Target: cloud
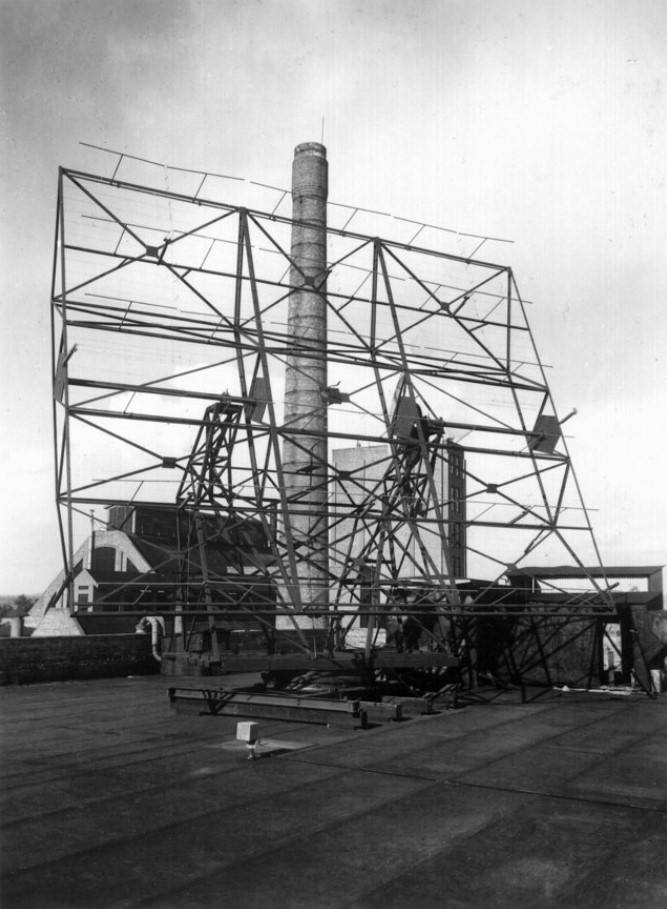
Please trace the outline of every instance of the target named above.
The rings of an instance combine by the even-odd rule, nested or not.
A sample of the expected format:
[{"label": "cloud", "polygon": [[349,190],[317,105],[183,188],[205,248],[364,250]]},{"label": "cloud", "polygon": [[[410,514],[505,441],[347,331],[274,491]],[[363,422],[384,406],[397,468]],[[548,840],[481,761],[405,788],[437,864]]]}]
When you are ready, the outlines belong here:
[{"label": "cloud", "polygon": [[[667,264],[662,252],[667,220],[664,166],[667,126],[665,107],[667,5],[643,0],[564,0],[558,4],[518,0],[422,0],[418,4],[397,0],[210,0],[92,3],[87,0],[5,0],[0,5],[0,128],[3,268],[3,368],[8,389],[3,417],[18,450],[42,447],[50,458],[49,299],[58,165],[95,170],[100,157],[78,144],[82,140],[183,167],[205,168],[281,186],[288,185],[293,146],[324,135],[329,151],[332,199],[464,230],[514,238],[514,247],[483,247],[493,260],[511,263],[530,306],[530,320],[560,411],[578,406],[581,414],[572,424],[575,467],[580,457],[585,499],[605,507],[609,541],[621,525],[636,552],[656,536],[657,515],[665,513],[664,493],[653,480],[661,469],[655,458],[666,442],[658,415],[664,410]],[[624,492],[635,463],[641,472],[631,500]],[[384,219],[381,233],[392,234],[392,220]],[[6,478],[13,488],[21,463]],[[115,160],[109,156],[102,164],[110,174]]]}]

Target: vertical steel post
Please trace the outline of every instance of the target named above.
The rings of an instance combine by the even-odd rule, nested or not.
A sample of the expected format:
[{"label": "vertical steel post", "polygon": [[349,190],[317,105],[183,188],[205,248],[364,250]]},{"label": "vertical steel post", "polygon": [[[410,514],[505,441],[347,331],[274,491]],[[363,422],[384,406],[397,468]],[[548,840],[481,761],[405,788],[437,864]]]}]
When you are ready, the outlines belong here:
[{"label": "vertical steel post", "polygon": [[[71,615],[76,611],[74,579],[74,542],[72,490],[72,459],[71,455],[69,381],[67,372],[65,371],[63,399],[64,413],[63,436],[66,484],[67,518],[67,562],[66,567],[67,589],[67,605]],[[64,170],[59,168],[59,195],[60,201],[59,222],[61,294],[62,315],[61,350],[67,359],[70,352],[68,344],[68,327],[66,265],[64,176]],[[68,370],[66,358],[64,368]]]},{"label": "vertical steel post", "polygon": [[[283,460],[294,544],[299,554],[299,583],[304,606],[327,607],[329,598],[327,516],[328,479],[327,426],[327,407],[324,395],[327,384],[327,313],[326,290],[327,266],[327,203],[328,181],[326,149],[318,143],[305,143],[296,147],[292,175],[293,217],[291,248],[292,266],[290,280],[291,290],[288,312],[288,334],[292,348],[287,360],[285,383],[285,440],[283,444]],[[327,621],[320,619],[316,624],[322,626]]]}]

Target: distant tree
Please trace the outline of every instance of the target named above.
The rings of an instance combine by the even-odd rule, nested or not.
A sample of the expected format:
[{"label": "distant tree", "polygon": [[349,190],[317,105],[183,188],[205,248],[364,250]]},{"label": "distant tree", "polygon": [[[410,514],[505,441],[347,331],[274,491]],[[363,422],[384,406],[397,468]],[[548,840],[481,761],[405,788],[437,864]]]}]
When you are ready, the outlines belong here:
[{"label": "distant tree", "polygon": [[23,594],[22,594],[15,598],[13,605],[13,614],[16,616],[26,616],[35,601],[35,598],[30,598]]}]

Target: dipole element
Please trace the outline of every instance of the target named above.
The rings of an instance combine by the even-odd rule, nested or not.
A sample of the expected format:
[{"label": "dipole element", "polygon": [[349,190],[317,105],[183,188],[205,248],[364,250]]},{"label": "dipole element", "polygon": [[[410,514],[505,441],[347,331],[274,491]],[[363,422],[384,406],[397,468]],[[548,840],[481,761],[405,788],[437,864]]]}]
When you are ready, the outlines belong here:
[{"label": "dipole element", "polygon": [[292,175],[293,219],[291,246],[292,267],[290,277],[291,290],[288,313],[288,334],[291,344],[291,352],[287,360],[285,384],[285,439],[283,447],[283,459],[293,539],[300,556],[299,582],[304,605],[322,608],[328,606],[327,469],[327,409],[324,394],[327,384],[327,305],[326,301],[327,249],[326,215],[328,186],[328,170],[325,147],[317,143],[304,143],[296,147]]}]

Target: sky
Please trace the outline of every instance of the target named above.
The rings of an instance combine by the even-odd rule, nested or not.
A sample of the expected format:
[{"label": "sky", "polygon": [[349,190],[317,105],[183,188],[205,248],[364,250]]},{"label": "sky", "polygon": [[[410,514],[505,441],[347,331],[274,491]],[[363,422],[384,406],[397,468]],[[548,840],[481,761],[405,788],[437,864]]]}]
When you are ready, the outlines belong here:
[{"label": "sky", "polygon": [[41,593],[61,567],[53,478],[49,306],[58,166],[94,170],[101,156],[80,143],[95,144],[171,165],[218,172],[288,187],[293,149],[299,142],[324,140],[330,165],[330,199],[468,232],[513,239],[500,250],[528,301],[531,325],[559,413],[579,412],[567,423],[568,445],[605,565],[667,563],[667,489],[660,479],[667,436],[664,417],[667,392],[667,190],[664,177],[667,158],[667,5],[661,0],[220,0],[115,0],[0,0],[0,239],[3,266],[0,276],[0,464],[0,594]]}]

